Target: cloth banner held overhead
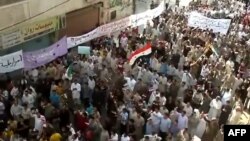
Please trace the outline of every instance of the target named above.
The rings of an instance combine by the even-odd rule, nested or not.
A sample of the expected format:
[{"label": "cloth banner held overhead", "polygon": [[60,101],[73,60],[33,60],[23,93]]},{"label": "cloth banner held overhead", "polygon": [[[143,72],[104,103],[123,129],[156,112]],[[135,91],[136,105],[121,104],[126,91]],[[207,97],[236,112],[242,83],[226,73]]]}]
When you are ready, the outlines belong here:
[{"label": "cloth banner held overhead", "polygon": [[95,38],[100,37],[99,35],[98,28],[95,29],[88,33],[80,36],[74,37],[68,37],[67,40],[67,48],[71,48],[81,44],[89,41]]},{"label": "cloth banner held overhead", "polygon": [[39,67],[48,63],[54,60],[58,57],[65,55],[67,52],[67,44],[66,37],[63,37],[63,38],[49,47],[35,51],[31,52],[25,52],[24,54],[24,58],[25,70],[29,70],[34,68]]},{"label": "cloth banner held overhead", "polygon": [[112,22],[104,25],[100,26],[97,28],[86,34],[80,36],[72,37],[68,37],[67,40],[67,47],[70,48],[74,47],[87,42],[95,38],[101,37],[101,36],[110,34],[111,33],[122,30],[130,26],[134,26],[132,27],[143,25],[141,24],[146,24],[147,21],[152,19],[158,16],[163,13],[165,9],[165,5],[164,1],[162,1],[159,6],[151,10],[145,11],[145,12],[133,15],[130,16],[117,21]]},{"label": "cloth banner held overhead", "polygon": [[145,46],[136,50],[130,55],[128,59],[129,65],[131,65],[131,66],[135,63],[137,59],[143,56],[150,55],[148,54],[152,53],[152,49],[151,44],[149,41]]},{"label": "cloth banner held overhead", "polygon": [[11,72],[16,70],[21,69],[24,67],[24,62],[23,55],[22,51],[19,51],[6,55],[0,57],[0,73],[6,73]]},{"label": "cloth banner held overhead", "polygon": [[179,3],[179,7],[188,7],[191,1],[192,3],[192,0],[180,0]]},{"label": "cloth banner held overhead", "polygon": [[225,33],[226,35],[230,26],[231,20],[232,19],[214,19],[206,17],[199,13],[195,12],[191,12],[188,19],[188,26],[202,29],[206,29],[213,30],[214,33],[220,33],[225,35]]}]

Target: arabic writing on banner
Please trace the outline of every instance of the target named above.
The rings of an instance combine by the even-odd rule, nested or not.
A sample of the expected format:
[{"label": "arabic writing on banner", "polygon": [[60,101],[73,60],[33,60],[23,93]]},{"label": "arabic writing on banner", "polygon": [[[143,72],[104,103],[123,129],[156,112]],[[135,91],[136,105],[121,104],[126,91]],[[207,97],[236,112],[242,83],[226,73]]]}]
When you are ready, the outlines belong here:
[{"label": "arabic writing on banner", "polygon": [[6,73],[14,71],[20,69],[22,69],[24,66],[23,54],[22,51],[19,51],[3,56],[0,57],[0,73]]},{"label": "arabic writing on banner", "polygon": [[132,27],[134,27],[145,24],[146,23],[150,20],[152,19],[152,15],[153,15],[151,11],[152,10],[147,10],[149,11],[145,11],[145,12],[134,15],[131,16],[131,23]]},{"label": "arabic writing on banner", "polygon": [[136,27],[134,26],[139,26],[146,23],[147,21],[152,19],[153,18],[158,16],[163,13],[165,9],[165,5],[164,1],[162,2],[161,2],[159,6],[151,10],[145,11],[145,12],[130,16],[117,21],[112,22],[101,26],[88,33],[81,36],[73,37],[68,37],[67,40],[67,44],[68,48],[71,48],[81,44],[89,41],[95,38],[101,37],[101,36],[110,34],[110,33],[125,29],[126,28],[130,26]]},{"label": "arabic writing on banner", "polygon": [[199,13],[195,12],[191,12],[189,16],[188,22],[188,26],[192,27],[196,27],[202,29],[208,29],[213,30],[214,33],[228,34],[227,33],[230,26],[231,20],[232,19],[213,19],[206,17]]},{"label": "arabic writing on banner", "polygon": [[99,35],[98,29],[95,29],[90,32],[81,36],[73,37],[68,37],[67,40],[67,46],[68,48],[72,48],[73,47],[89,41],[100,36]]},{"label": "arabic writing on banner", "polygon": [[67,44],[66,37],[63,37],[63,38],[49,47],[35,51],[31,52],[25,52],[23,56],[24,60],[24,61],[25,67],[24,65],[25,70],[28,70],[39,67],[48,63],[52,61],[61,56],[65,55],[67,52]]},{"label": "arabic writing on banner", "polygon": [[122,30],[128,27],[129,24],[130,26],[130,21],[129,17],[125,17],[127,18],[124,18],[120,20],[106,24],[101,26],[97,28],[99,33],[99,37],[100,36],[106,35],[112,32],[116,32],[117,31]]}]

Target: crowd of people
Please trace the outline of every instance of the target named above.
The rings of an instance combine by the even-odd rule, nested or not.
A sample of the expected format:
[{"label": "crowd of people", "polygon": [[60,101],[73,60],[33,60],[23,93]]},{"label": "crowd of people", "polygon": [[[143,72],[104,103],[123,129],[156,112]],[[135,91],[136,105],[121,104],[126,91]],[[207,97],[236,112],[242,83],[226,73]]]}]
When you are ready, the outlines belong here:
[{"label": "crowd of people", "polygon": [[[24,72],[22,79],[10,79],[0,90],[0,133],[1,140],[8,141],[97,141],[155,141],[159,140],[166,141],[189,141],[197,139],[204,141],[223,141],[223,124],[250,124],[250,81],[249,77],[250,57],[249,23],[250,19],[246,10],[246,4],[235,0],[218,0],[208,5],[198,2],[192,2],[189,7],[182,8],[176,7],[169,8],[160,16],[147,23],[142,34],[138,32],[138,27],[130,27],[120,32],[119,38],[109,35],[95,39],[90,42],[92,49],[91,55],[80,55],[73,50],[66,55],[45,66]],[[197,11],[207,17],[219,19],[232,19],[230,27],[227,35],[215,33],[211,30],[204,30],[187,26],[188,14],[193,11]],[[132,65],[128,63],[128,57],[137,49],[148,43],[152,44],[152,54],[140,58]],[[73,79],[65,77],[66,68],[72,64]]]}]

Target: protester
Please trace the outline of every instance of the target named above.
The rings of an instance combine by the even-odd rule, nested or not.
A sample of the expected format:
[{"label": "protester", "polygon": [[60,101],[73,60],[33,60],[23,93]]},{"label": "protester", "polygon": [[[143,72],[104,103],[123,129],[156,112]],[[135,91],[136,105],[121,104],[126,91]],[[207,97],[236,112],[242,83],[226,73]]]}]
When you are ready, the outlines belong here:
[{"label": "protester", "polygon": [[[23,77],[19,80],[14,79],[6,82],[6,87],[0,88],[0,137],[7,140],[15,138],[27,140],[74,141],[116,141],[120,140],[125,141],[136,140],[152,141],[156,140],[187,141],[196,139],[212,141],[220,141],[223,137],[222,126],[228,124],[250,124],[250,88],[249,69],[250,65],[249,46],[249,25],[245,16],[246,12],[244,8],[245,4],[235,0],[229,1],[221,0],[217,1],[209,0],[210,1],[193,2],[187,7],[179,7],[169,8],[161,15],[147,22],[143,33],[138,33],[138,27],[130,27],[120,32],[119,36],[107,35],[91,40],[91,55],[80,55],[72,49],[67,55],[57,59],[50,64],[25,72]],[[221,19],[231,19],[231,24],[226,34],[219,33],[212,30],[189,26],[188,21],[189,15],[195,11],[208,18]]]}]

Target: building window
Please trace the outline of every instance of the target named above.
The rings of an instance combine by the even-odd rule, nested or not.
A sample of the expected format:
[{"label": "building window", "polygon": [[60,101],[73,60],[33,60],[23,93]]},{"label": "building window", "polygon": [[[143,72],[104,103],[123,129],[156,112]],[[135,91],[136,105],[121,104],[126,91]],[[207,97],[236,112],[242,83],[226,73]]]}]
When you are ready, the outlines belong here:
[{"label": "building window", "polygon": [[116,11],[112,11],[111,14],[111,20],[117,19],[116,18]]},{"label": "building window", "polygon": [[0,6],[8,5],[11,4],[23,1],[26,1],[24,0],[0,0]]}]

